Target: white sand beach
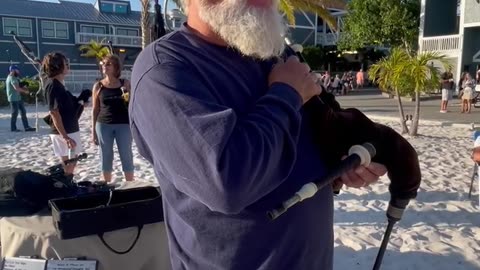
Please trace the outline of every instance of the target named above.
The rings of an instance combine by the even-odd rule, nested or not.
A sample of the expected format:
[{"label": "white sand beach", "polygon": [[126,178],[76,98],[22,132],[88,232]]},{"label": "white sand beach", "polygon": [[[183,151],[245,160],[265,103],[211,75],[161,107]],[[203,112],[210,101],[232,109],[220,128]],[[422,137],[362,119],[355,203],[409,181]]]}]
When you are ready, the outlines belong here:
[{"label": "white sand beach", "polygon": [[[471,136],[472,132],[466,127],[442,126],[433,122],[425,122],[420,127],[421,136],[408,139],[418,151],[422,167],[423,181],[417,200],[411,202],[401,221],[395,225],[382,265],[382,269],[395,270],[449,270],[454,269],[471,270],[480,269],[480,216],[478,182],[476,180],[472,200],[467,197],[473,165],[469,157],[473,142]],[[377,184],[363,189],[344,189],[335,201],[335,270],[355,269],[362,270],[372,269],[383,235],[387,222],[385,213],[389,198],[388,188],[389,180],[384,176]],[[41,129],[38,133],[30,132],[11,133],[9,127],[10,115],[9,108],[0,108],[0,167],[18,167],[40,172],[47,167],[58,163],[51,149],[47,127],[40,118]],[[89,158],[78,165],[76,180],[100,180],[99,156],[97,147],[90,143],[89,107],[81,118],[82,143]],[[151,166],[134,149],[136,180],[156,182]],[[35,107],[27,106],[30,125],[35,126]],[[114,167],[116,180],[121,181],[122,175],[117,155]],[[387,120],[378,120],[398,130],[399,126],[396,122]],[[40,116],[46,115],[46,109],[42,106]],[[17,124],[22,129],[20,118]]]}]

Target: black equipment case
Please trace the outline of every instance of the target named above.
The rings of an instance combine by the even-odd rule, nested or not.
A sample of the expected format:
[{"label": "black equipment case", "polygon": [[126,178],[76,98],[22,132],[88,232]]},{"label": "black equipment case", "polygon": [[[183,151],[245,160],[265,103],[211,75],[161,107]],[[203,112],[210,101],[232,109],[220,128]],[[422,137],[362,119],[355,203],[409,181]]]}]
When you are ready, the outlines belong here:
[{"label": "black equipment case", "polygon": [[[90,235],[98,235],[104,244],[112,251],[119,254],[124,254],[128,252],[132,249],[139,237],[144,224],[154,223],[163,221],[163,214],[162,199],[160,189],[156,187],[143,187],[137,188],[118,190],[114,190],[67,198],[53,199],[48,202],[52,210],[52,216],[55,228],[61,239],[70,239]],[[132,246],[126,251],[121,252],[113,250],[107,245],[103,239],[103,233],[121,229],[128,227],[138,227],[138,234]]]}]

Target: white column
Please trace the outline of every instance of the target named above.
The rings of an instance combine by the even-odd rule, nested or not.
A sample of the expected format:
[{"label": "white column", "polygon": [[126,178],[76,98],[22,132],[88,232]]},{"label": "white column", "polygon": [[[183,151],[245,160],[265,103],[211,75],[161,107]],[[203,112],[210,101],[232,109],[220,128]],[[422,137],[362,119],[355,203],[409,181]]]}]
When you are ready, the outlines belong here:
[{"label": "white column", "polygon": [[[463,54],[464,34],[464,30],[465,10],[465,1],[467,0],[461,0],[460,7],[460,13],[459,34],[459,50],[457,62],[457,67],[455,80],[457,83],[460,78],[463,68],[463,60],[462,62]],[[458,91],[458,87],[457,90],[455,91]]]},{"label": "white column", "polygon": [[422,52],[423,48],[423,42],[425,22],[426,4],[427,0],[421,0],[421,4],[420,19],[419,33],[418,44],[419,52]]}]

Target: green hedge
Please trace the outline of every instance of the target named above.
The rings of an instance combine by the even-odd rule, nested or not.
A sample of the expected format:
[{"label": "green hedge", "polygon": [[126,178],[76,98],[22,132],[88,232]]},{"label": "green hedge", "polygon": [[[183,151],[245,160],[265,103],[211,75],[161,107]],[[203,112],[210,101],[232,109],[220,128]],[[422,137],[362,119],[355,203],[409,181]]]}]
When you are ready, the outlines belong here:
[{"label": "green hedge", "polygon": [[310,66],[311,70],[320,70],[325,63],[325,53],[324,49],[320,47],[309,46],[304,48],[302,54],[304,57],[306,61]]},{"label": "green hedge", "polygon": [[[29,78],[28,78],[21,79],[21,82],[28,82],[29,86],[28,85],[28,90],[30,93],[30,95],[22,94],[22,99],[25,103],[30,104],[35,104],[35,94],[38,90],[39,86],[39,81],[34,80]],[[5,83],[6,82],[2,81],[0,83],[0,106],[8,106],[9,104],[7,99]],[[39,96],[40,100],[43,100],[43,96]]]}]

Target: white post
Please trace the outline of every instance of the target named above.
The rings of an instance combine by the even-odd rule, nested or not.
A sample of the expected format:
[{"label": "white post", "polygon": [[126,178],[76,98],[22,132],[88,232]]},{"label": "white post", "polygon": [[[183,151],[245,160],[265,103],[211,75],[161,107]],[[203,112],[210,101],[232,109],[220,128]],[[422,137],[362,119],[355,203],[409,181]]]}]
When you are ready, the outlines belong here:
[{"label": "white post", "polygon": [[318,26],[318,15],[319,14],[315,13],[315,22],[314,37],[314,45],[317,46],[317,42]]},{"label": "white post", "polygon": [[[459,39],[458,52],[457,65],[456,76],[455,81],[458,82],[460,78],[463,69],[462,65],[463,61],[463,52],[464,34],[464,30],[465,10],[465,1],[467,0],[461,0],[460,5],[460,13],[459,34]],[[458,86],[456,90],[458,96]]]},{"label": "white post", "polygon": [[425,22],[426,4],[427,0],[421,0],[421,6],[420,17],[419,36],[418,43],[419,41],[419,52],[421,53],[423,50],[423,42]]}]

